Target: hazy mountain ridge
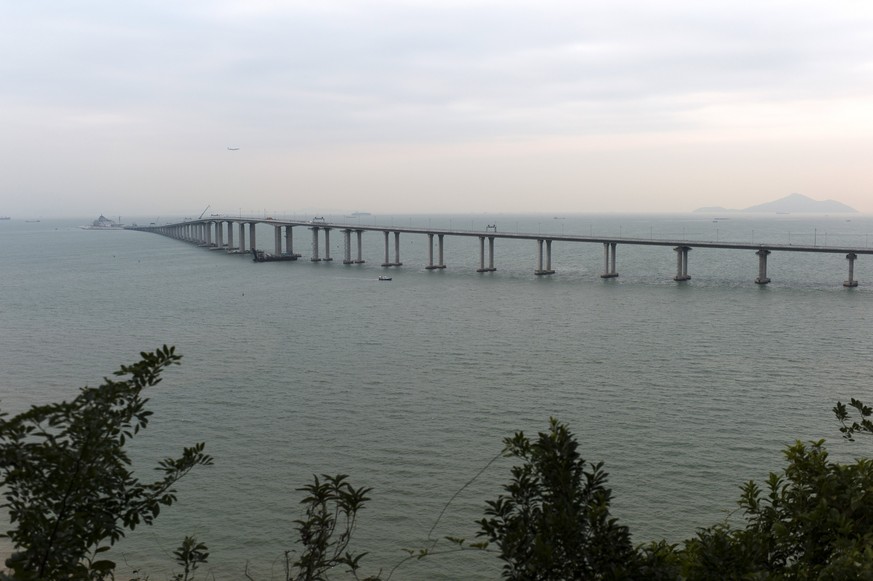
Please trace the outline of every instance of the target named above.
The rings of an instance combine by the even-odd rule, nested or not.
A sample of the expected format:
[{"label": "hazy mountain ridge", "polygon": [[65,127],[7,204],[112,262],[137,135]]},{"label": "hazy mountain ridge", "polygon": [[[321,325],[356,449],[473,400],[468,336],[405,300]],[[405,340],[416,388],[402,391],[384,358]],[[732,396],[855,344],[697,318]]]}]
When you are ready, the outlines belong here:
[{"label": "hazy mountain ridge", "polygon": [[846,213],[859,213],[854,208],[834,200],[815,200],[799,193],[793,193],[780,199],[742,209],[731,209],[720,207],[702,207],[693,211],[697,213],[740,212],[747,213],[819,213],[823,214]]}]

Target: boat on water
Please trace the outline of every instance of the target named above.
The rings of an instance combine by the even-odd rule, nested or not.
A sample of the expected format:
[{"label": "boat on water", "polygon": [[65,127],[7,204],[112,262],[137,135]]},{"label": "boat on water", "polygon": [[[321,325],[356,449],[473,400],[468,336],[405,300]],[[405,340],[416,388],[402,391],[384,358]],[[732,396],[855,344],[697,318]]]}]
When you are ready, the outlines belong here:
[{"label": "boat on water", "polygon": [[11,217],[7,216],[0,216],[0,220],[11,220]]},{"label": "boat on water", "polygon": [[120,230],[124,228],[123,224],[120,223],[120,216],[118,222],[107,218],[101,214],[98,219],[88,226],[81,226],[80,228],[88,230]]},{"label": "boat on water", "polygon": [[379,281],[391,281],[393,277],[382,275],[381,274],[378,278]]},{"label": "boat on water", "polygon": [[297,254],[281,254],[279,255],[268,253],[262,250],[252,249],[251,252],[253,256],[253,261],[257,263],[280,261],[295,261],[300,256]]}]

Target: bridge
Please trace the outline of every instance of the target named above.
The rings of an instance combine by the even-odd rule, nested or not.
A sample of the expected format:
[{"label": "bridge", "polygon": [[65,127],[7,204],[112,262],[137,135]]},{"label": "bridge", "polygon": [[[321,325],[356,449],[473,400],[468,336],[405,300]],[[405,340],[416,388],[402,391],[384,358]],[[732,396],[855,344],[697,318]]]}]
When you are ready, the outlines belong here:
[{"label": "bridge", "polygon": [[[646,238],[498,232],[496,225],[488,225],[485,230],[470,230],[350,224],[327,222],[320,218],[309,220],[279,220],[271,218],[227,217],[221,216],[164,225],[134,226],[127,229],[159,234],[212,249],[241,254],[252,252],[258,261],[295,260],[303,256],[294,251],[293,227],[311,230],[311,262],[332,261],[330,254],[330,232],[337,231],[344,235],[343,264],[362,264],[362,232],[382,232],[384,236],[384,260],[381,267],[401,267],[400,234],[428,236],[428,252],[426,269],[444,269],[444,240],[446,236],[479,238],[479,272],[495,272],[494,249],[495,239],[514,239],[536,241],[536,258],[535,275],[550,275],[555,273],[552,267],[551,250],[552,242],[603,244],[604,266],[601,278],[618,278],[616,254],[618,245],[673,246],[677,261],[675,281],[686,281],[692,279],[688,272],[688,253],[694,248],[731,249],[753,251],[758,258],[758,274],[754,282],[763,285],[772,281],[767,275],[767,257],[773,252],[795,252],[844,254],[848,262],[848,276],[842,285],[855,288],[859,283],[854,277],[854,263],[858,255],[873,254],[873,248],[819,245],[699,241]],[[274,227],[273,254],[257,250],[256,227],[259,223]],[[319,240],[322,235],[324,239],[324,252],[320,251]],[[434,262],[434,243],[436,239],[438,261]],[[353,234],[356,241],[356,252],[353,256]],[[390,252],[393,235],[393,258]],[[235,241],[234,230],[239,233]]]}]

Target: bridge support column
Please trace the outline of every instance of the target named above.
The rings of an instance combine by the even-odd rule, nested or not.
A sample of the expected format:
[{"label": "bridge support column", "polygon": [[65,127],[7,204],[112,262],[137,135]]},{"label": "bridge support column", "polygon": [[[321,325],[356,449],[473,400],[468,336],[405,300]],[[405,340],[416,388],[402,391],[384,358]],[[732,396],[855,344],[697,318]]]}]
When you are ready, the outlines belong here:
[{"label": "bridge support column", "polygon": [[680,246],[673,249],[677,252],[677,273],[673,280],[678,281],[686,281],[692,279],[688,274],[688,253],[691,247],[685,246]]},{"label": "bridge support column", "polygon": [[256,223],[253,222],[249,224],[249,235],[250,249],[255,251],[257,247],[256,242]]},{"label": "bridge support column", "polygon": [[352,264],[355,262],[351,258],[351,229],[346,229],[342,231],[344,236],[344,253],[343,264],[347,265]]},{"label": "bridge support column", "polygon": [[433,246],[434,234],[430,233],[427,234],[428,240],[428,263],[425,267],[426,270],[432,270],[436,268],[433,262]]},{"label": "bridge support column", "polygon": [[206,246],[212,246],[212,223],[208,222],[204,224],[204,234],[205,232],[204,242]]},{"label": "bridge support column", "polygon": [[318,227],[311,227],[312,235],[312,255],[310,261],[315,262],[321,261],[319,254]]},{"label": "bridge support column", "polygon": [[[536,275],[549,275],[554,274],[555,271],[551,269],[551,239],[537,239],[537,267],[534,273]],[[543,245],[544,241],[546,246],[546,260],[545,269],[543,266]]]},{"label": "bridge support column", "polygon": [[857,258],[857,256],[854,252],[850,252],[846,257],[849,263],[848,278],[843,284],[844,287],[852,288],[858,286],[858,281],[854,279],[854,262]]},{"label": "bridge support column", "polygon": [[772,281],[767,275],[767,256],[772,252],[766,249],[762,248],[755,253],[759,258],[759,271],[758,276],[755,280],[755,283],[760,285],[767,284]]},{"label": "bridge support column", "polygon": [[365,262],[362,258],[362,236],[363,230],[356,230],[357,238],[357,258],[355,261],[356,264],[361,264]]},{"label": "bridge support column", "polygon": [[274,251],[275,255],[280,256],[282,255],[282,226],[278,226],[274,225]]},{"label": "bridge support column", "polygon": [[489,237],[489,265],[488,270],[493,272],[497,269],[494,266],[494,236]]},{"label": "bridge support column", "polygon": [[479,236],[480,256],[480,265],[476,272],[487,272],[485,266],[485,250],[484,252],[485,244],[485,236]]},{"label": "bridge support column", "polygon": [[616,257],[617,243],[604,242],[604,272],[601,276],[601,278],[615,278],[619,276],[616,270]]},{"label": "bridge support column", "polygon": [[399,230],[394,232],[395,242],[395,259],[393,265],[398,267],[403,265],[400,259],[400,234]]},{"label": "bridge support column", "polygon": [[289,256],[300,257],[300,255],[294,253],[293,246],[293,227],[287,224],[285,234],[285,244],[286,252]]},{"label": "bridge support column", "polygon": [[325,236],[325,245],[324,256],[323,261],[331,261],[334,259],[330,255],[330,248],[329,235],[331,228],[324,228]]},{"label": "bridge support column", "polygon": [[217,221],[216,224],[216,242],[218,248],[222,248],[225,246],[224,241],[224,225],[223,221]]},{"label": "bridge support column", "polygon": [[384,267],[389,267],[393,265],[390,263],[389,254],[389,232],[384,230],[384,261],[381,266]]},{"label": "bridge support column", "polygon": [[438,268],[442,269],[446,268],[444,261],[444,235],[439,233],[438,238]]},{"label": "bridge support column", "polygon": [[246,253],[245,232],[245,223],[240,221],[239,226],[239,253]]}]

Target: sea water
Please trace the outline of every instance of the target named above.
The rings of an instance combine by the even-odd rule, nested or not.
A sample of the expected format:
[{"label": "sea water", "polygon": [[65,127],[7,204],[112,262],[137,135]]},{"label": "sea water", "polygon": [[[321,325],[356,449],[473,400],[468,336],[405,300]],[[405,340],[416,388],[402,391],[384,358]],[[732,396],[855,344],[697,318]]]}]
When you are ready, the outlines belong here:
[{"label": "sea water", "polygon": [[[873,258],[862,254],[854,266],[859,288],[843,288],[848,266],[844,255],[774,252],[769,258],[770,285],[756,285],[758,260],[752,251],[693,249],[689,256],[690,282],[675,283],[676,256],[669,247],[618,245],[616,279],[602,279],[603,245],[554,242],[552,248],[553,276],[535,276],[536,248],[534,241],[495,240],[495,273],[480,274],[478,239],[445,237],[445,270],[426,271],[427,236],[401,234],[401,267],[388,270],[394,281],[379,283],[385,243],[381,233],[364,233],[363,265],[342,265],[342,236],[331,236],[332,263],[310,263],[310,231],[296,227],[294,242],[300,261],[260,264],[147,232],[80,230],[81,221],[0,222],[0,399],[6,412],[75,396],[78,387],[95,384],[141,351],[174,344],[184,358],[151,393],[152,424],[130,444],[141,480],[158,477],[149,467],[201,440],[216,464],[196,469],[178,484],[179,503],[163,511],[153,527],[139,528],[112,551],[123,572],[138,568],[155,579],[168,578],[173,568],[171,552],[187,534],[210,546],[208,573],[220,580],[282,578],[284,551],[296,551],[294,521],[301,516],[301,488],[316,474],[348,474],[352,485],[373,488],[350,548],[371,553],[362,560],[365,573],[394,571],[392,579],[495,579],[501,563],[489,552],[453,553],[404,562],[405,550],[425,548],[447,535],[474,540],[486,500],[494,499],[509,480],[510,459],[499,458],[503,439],[520,430],[535,436],[553,416],[570,426],[587,461],[604,461],[614,493],[613,512],[639,542],[664,538],[675,543],[733,515],[741,483],[782,467],[782,450],[793,441],[826,438],[837,459],[870,454],[869,444],[842,442],[831,410],[836,400],[872,399]],[[867,247],[873,217],[689,216],[621,215],[325,216],[329,220],[385,225],[522,232]],[[260,226],[257,246],[272,250],[272,229]],[[450,549],[443,540],[433,550]]]}]

